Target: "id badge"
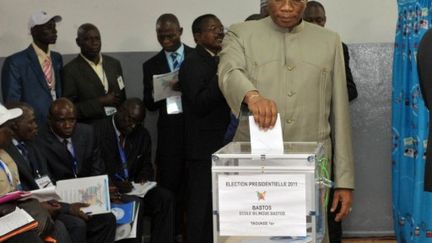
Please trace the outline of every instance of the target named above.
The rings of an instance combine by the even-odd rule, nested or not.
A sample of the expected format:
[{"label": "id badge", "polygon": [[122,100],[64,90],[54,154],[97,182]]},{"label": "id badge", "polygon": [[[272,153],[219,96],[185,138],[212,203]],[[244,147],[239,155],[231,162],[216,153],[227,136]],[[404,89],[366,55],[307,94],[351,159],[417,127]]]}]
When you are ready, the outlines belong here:
[{"label": "id badge", "polygon": [[36,184],[38,185],[39,189],[41,189],[49,187],[54,186],[52,182],[49,177],[50,176],[45,175],[41,177],[35,179]]},{"label": "id badge", "polygon": [[167,114],[178,114],[183,112],[182,107],[181,96],[174,96],[166,98]]},{"label": "id badge", "polygon": [[125,86],[122,76],[119,76],[117,79],[118,85],[120,90],[122,90],[126,87]]},{"label": "id badge", "polygon": [[106,116],[110,116],[116,113],[117,111],[117,109],[115,107],[105,106],[104,109]]}]

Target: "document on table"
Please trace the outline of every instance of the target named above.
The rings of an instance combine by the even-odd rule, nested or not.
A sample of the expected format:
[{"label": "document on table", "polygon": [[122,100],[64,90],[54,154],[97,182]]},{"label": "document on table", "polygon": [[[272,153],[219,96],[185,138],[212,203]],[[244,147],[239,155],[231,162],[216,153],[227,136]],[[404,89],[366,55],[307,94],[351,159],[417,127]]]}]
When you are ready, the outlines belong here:
[{"label": "document on table", "polygon": [[253,116],[249,116],[250,137],[251,141],[251,154],[283,154],[284,150],[282,131],[281,125],[280,114],[278,114],[276,122],[273,128],[266,131],[260,129],[258,125],[254,120]]},{"label": "document on table", "polygon": [[158,101],[174,96],[181,96],[181,92],[173,90],[172,86],[178,82],[178,76],[179,72],[178,70],[173,72],[162,74],[157,75],[153,75],[153,92],[154,90],[153,97],[155,102]]},{"label": "document on table", "polygon": [[57,182],[57,186],[56,191],[58,195],[62,198],[62,202],[71,203],[81,202],[90,204],[89,207],[82,208],[82,211],[92,214],[100,214],[107,213],[111,212],[108,179],[108,175],[103,175],[101,176],[97,176],[80,178],[65,180],[61,180]]}]

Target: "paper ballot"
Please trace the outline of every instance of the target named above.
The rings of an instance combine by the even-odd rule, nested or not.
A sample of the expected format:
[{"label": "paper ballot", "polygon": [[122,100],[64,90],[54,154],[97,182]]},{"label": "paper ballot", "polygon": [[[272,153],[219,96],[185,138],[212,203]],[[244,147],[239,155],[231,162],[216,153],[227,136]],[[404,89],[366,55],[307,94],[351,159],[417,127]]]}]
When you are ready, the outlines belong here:
[{"label": "paper ballot", "polygon": [[153,90],[154,92],[153,97],[155,102],[161,100],[174,96],[181,96],[181,92],[173,90],[172,87],[174,84],[178,82],[178,75],[179,71],[178,70],[173,72],[157,75],[153,75]]},{"label": "paper ballot", "polygon": [[283,154],[284,149],[283,142],[281,123],[280,118],[280,114],[278,114],[276,122],[273,128],[266,131],[260,129],[254,119],[253,116],[249,116],[249,121],[251,144],[251,150],[252,154]]}]

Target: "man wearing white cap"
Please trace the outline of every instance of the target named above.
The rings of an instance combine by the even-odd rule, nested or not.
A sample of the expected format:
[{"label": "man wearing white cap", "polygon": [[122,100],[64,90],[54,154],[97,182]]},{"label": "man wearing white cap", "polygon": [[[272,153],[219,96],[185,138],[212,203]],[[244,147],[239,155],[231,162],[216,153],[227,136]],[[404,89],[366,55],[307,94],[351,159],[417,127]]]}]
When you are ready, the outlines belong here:
[{"label": "man wearing white cap", "polygon": [[26,49],[7,57],[2,68],[2,77],[1,81],[2,89],[2,95],[4,102],[19,101],[25,102],[32,106],[35,110],[38,124],[45,123],[48,112],[48,109],[52,101],[61,96],[61,80],[60,71],[63,65],[61,54],[49,50],[49,44],[56,44],[57,36],[56,23],[61,21],[61,16],[57,15],[50,15],[43,11],[37,11],[30,17],[28,25],[30,33],[34,42]]}]

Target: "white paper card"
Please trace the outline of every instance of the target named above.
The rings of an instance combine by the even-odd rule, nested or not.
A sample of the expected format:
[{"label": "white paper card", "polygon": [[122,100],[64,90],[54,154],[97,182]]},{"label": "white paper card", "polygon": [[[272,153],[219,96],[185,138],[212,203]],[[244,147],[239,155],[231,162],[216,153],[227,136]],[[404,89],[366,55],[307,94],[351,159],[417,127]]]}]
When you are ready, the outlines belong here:
[{"label": "white paper card", "polygon": [[181,92],[173,90],[172,88],[178,81],[178,75],[179,71],[177,69],[176,71],[164,74],[157,75],[153,75],[153,97],[155,102],[158,101],[174,96],[180,96]]},{"label": "white paper card", "polygon": [[110,116],[116,113],[117,111],[116,107],[113,107],[105,106],[104,109],[106,116]]},{"label": "white paper card", "polygon": [[0,223],[1,227],[0,228],[0,236],[2,236],[12,231],[28,224],[34,221],[34,219],[24,210],[20,208],[16,208],[14,211],[8,214],[1,217],[0,218]]},{"label": "white paper card", "polygon": [[148,181],[144,183],[144,184],[132,182],[132,184],[133,188],[131,192],[127,193],[127,195],[134,195],[143,198],[147,193],[147,192],[157,186],[157,182],[152,181]]},{"label": "white paper card", "polygon": [[61,197],[57,194],[55,186],[51,186],[49,187],[48,187],[31,191],[30,190],[31,194],[30,198],[33,198],[41,202],[52,200],[54,200],[61,201]]},{"label": "white paper card", "polygon": [[166,99],[167,113],[168,114],[178,114],[183,112],[182,107],[181,96],[172,96],[174,97],[169,97]]},{"label": "white paper card", "polygon": [[41,189],[54,186],[48,175],[45,175],[35,179],[35,181],[39,188]]},{"label": "white paper card", "polygon": [[306,236],[306,199],[305,174],[257,174],[255,175],[219,175],[218,179],[219,193],[219,210],[220,236]]},{"label": "white paper card", "polygon": [[120,90],[122,90],[126,87],[125,86],[122,76],[119,76],[117,79],[118,85]]},{"label": "white paper card", "polygon": [[283,154],[284,149],[283,142],[281,123],[280,119],[280,115],[278,113],[276,122],[273,128],[266,131],[260,129],[254,119],[253,116],[249,116],[249,121],[251,144],[251,154]]},{"label": "white paper card", "polygon": [[83,212],[94,214],[100,214],[107,213],[111,212],[110,199],[108,181],[108,175],[103,175],[99,176],[88,177],[57,181],[57,186],[56,191],[58,195],[62,198],[62,202],[71,203],[81,202],[90,204],[90,206],[82,209]]}]

